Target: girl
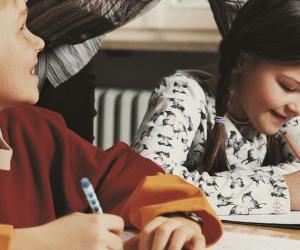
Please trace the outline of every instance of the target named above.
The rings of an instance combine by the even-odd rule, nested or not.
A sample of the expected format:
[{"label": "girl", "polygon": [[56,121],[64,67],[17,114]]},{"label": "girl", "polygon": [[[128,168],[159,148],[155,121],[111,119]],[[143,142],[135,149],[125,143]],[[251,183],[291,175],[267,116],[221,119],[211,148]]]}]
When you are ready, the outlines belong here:
[{"label": "girl", "polygon": [[[126,244],[125,249],[164,249],[167,245],[173,249],[203,249],[205,244],[210,245],[220,237],[222,231],[220,223],[201,192],[191,185],[177,178],[163,175],[160,168],[147,159],[143,158],[123,143],[119,143],[107,151],[96,148],[82,139],[67,128],[60,116],[50,111],[29,106],[38,100],[38,78],[35,71],[37,56],[44,46],[43,40],[31,33],[26,26],[27,9],[24,0],[0,0],[0,126],[1,130],[0,139],[0,250],[71,249],[121,249],[123,245],[120,235],[125,225],[143,230],[134,239]],[[84,214],[88,209],[88,205],[80,186],[80,179],[87,176],[93,184],[105,214]]]},{"label": "girl", "polygon": [[163,79],[153,92],[147,113],[133,143],[133,149],[144,144],[142,155],[151,159],[158,164],[169,174],[176,174],[203,190],[219,215],[238,214],[255,214],[286,213],[292,210],[300,210],[299,182],[300,176],[300,162],[282,136],[287,131],[300,146],[300,128],[299,124],[300,98],[300,0],[249,0],[234,19],[231,27],[224,37],[219,48],[220,58],[218,75],[214,76],[198,71],[178,72],[174,75]]}]

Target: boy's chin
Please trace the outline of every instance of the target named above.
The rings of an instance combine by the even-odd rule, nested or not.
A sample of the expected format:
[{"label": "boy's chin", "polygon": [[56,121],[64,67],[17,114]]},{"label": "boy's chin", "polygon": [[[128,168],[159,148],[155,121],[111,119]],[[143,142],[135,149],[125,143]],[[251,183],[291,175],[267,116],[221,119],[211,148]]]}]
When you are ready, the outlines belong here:
[{"label": "boy's chin", "polygon": [[39,93],[38,88],[35,93],[29,101],[28,105],[29,104],[33,105],[36,104],[38,101],[40,96]]},{"label": "boy's chin", "polygon": [[19,104],[33,105],[37,103],[39,99],[39,94],[37,91],[37,93],[26,100],[22,103]]},{"label": "boy's chin", "polygon": [[11,102],[11,103],[6,105],[0,106],[0,111],[1,111],[12,108],[22,105],[33,105],[37,103],[38,102],[38,98],[33,98],[35,99],[21,101]]}]

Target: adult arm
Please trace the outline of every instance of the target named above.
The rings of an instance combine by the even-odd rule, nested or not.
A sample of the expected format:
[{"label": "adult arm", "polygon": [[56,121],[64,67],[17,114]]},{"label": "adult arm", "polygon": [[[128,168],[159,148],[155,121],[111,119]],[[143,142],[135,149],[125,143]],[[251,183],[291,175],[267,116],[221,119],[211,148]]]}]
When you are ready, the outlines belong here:
[{"label": "adult arm", "polygon": [[46,41],[46,45],[50,47],[63,44],[71,44],[80,43],[90,38],[105,34],[123,25],[137,16],[143,13],[155,5],[160,0],[148,0],[144,1],[136,0],[65,0],[61,1],[51,0],[29,0],[28,3],[29,12],[28,21],[28,26],[32,32],[40,36]]},{"label": "adult arm", "polygon": [[[103,35],[121,26],[150,9],[160,0],[145,0],[147,1],[131,0],[67,0],[60,1],[52,0],[29,0],[27,4],[29,11],[27,24],[29,29],[35,34],[44,39],[46,43],[46,49],[40,54],[37,72],[39,76],[39,87],[41,88],[46,76],[55,87],[75,75],[89,62],[96,53],[100,47],[100,40]],[[73,67],[68,66],[73,62]]]}]

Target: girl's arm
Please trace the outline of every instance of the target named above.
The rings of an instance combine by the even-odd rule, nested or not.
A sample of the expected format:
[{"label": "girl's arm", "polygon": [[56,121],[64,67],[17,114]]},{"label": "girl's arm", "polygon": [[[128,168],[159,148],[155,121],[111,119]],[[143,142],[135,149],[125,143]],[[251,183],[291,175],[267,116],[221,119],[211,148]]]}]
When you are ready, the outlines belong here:
[{"label": "girl's arm", "polygon": [[285,181],[287,184],[289,191],[289,192],[291,199],[291,210],[300,210],[300,194],[299,196],[300,188],[300,171],[297,171],[297,172],[289,174],[284,176]]},{"label": "girl's arm", "polygon": [[155,89],[152,94],[149,103],[149,107],[141,125],[138,130],[132,143],[132,147],[143,156],[149,158],[163,168],[166,173],[171,174],[178,174],[187,170],[182,168],[188,157],[188,154],[191,149],[198,148],[201,155],[202,145],[193,145],[193,141],[200,125],[204,128],[202,136],[206,138],[207,132],[207,125],[200,119],[207,114],[205,105],[206,101],[204,92],[196,81],[180,73],[174,75],[163,79]]}]

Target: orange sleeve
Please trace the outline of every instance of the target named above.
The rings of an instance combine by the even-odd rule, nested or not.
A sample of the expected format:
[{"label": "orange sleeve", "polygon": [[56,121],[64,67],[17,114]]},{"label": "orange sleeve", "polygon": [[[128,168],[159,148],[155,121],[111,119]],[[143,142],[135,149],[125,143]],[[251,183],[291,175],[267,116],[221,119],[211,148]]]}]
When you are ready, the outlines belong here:
[{"label": "orange sleeve", "polygon": [[10,242],[12,237],[13,231],[13,226],[9,225],[0,224],[0,250],[9,250]]},{"label": "orange sleeve", "polygon": [[201,190],[186,182],[178,176],[169,176],[159,173],[158,175],[146,177],[137,187],[135,191],[127,202],[126,209],[122,211],[123,217],[128,219],[132,225],[140,229],[151,220],[158,216],[166,213],[179,212],[194,212],[202,218],[202,230],[206,240],[207,246],[214,244],[222,235],[222,226],[220,221]]}]

